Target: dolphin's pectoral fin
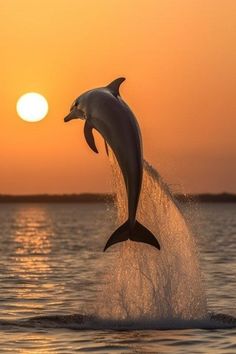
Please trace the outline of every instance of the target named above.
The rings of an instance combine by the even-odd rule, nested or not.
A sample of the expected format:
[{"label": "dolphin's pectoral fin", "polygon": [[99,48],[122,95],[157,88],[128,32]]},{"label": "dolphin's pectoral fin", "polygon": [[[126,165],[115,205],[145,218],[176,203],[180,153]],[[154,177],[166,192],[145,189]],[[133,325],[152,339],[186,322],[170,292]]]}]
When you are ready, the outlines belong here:
[{"label": "dolphin's pectoral fin", "polygon": [[111,236],[107,242],[105,246],[104,251],[111,246],[117,243],[125,241],[129,239],[132,241],[145,243],[150,245],[160,250],[160,245],[159,243],[153,234],[145,227],[137,221],[136,222],[133,230],[132,231],[131,235],[130,236],[129,224],[127,220],[126,222],[117,229]]},{"label": "dolphin's pectoral fin", "polygon": [[120,78],[119,78],[113,81],[108,85],[107,86],[107,87],[116,98],[119,94],[119,88],[121,84],[121,83],[126,79],[122,77]]},{"label": "dolphin's pectoral fin", "polygon": [[87,119],[84,126],[84,134],[86,141],[91,149],[96,153],[98,153],[97,146],[96,148],[94,137],[92,131],[93,127],[92,126]]},{"label": "dolphin's pectoral fin", "polygon": [[108,145],[106,141],[107,140],[104,140],[105,148],[107,156],[109,156],[109,152]]}]

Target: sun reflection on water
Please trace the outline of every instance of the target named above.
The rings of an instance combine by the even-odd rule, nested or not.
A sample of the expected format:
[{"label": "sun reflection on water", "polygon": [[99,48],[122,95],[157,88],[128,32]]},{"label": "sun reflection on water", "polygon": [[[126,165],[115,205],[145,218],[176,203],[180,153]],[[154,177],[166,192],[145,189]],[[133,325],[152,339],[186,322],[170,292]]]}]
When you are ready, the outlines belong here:
[{"label": "sun reflection on water", "polygon": [[53,231],[52,224],[50,218],[45,209],[39,207],[21,208],[16,215],[16,223],[18,226],[14,236],[17,247],[16,253],[21,255],[30,254],[49,254],[51,250],[51,238],[53,235]]},{"label": "sun reflection on water", "polygon": [[16,227],[12,236],[16,246],[15,252],[14,267],[13,271],[17,273],[20,278],[27,279],[37,279],[50,272],[49,256],[51,251],[51,239],[54,235],[51,220],[45,209],[37,206],[33,207],[28,207],[22,208],[15,214],[15,223]]},{"label": "sun reflection on water", "polygon": [[14,290],[15,296],[19,302],[15,302],[11,313],[13,316],[15,312],[20,313],[25,316],[27,314],[42,312],[48,304],[48,306],[52,305],[56,303],[55,299],[50,298],[50,294],[55,291],[56,286],[58,291],[63,287],[63,283],[59,286],[55,285],[53,274],[52,240],[55,235],[51,218],[48,209],[44,206],[21,206],[16,211],[14,215],[14,221],[11,236],[14,246],[13,254],[11,256],[10,269],[9,269],[15,289]]}]

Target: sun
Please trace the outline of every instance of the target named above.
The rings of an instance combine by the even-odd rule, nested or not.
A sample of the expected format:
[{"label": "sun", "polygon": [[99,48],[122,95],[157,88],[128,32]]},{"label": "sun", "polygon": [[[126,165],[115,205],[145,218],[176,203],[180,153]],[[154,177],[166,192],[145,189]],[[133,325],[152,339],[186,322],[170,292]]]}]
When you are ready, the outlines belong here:
[{"label": "sun", "polygon": [[37,122],[41,120],[47,115],[48,111],[48,103],[45,97],[38,93],[33,92],[29,92],[21,96],[18,100],[16,105],[16,109],[19,116],[24,120],[28,122]]}]

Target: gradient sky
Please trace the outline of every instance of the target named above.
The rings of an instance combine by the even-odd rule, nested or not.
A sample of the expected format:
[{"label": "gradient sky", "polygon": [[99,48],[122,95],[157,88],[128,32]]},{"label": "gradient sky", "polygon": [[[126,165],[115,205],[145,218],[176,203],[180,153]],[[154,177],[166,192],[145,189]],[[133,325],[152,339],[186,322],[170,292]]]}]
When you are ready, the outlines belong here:
[{"label": "gradient sky", "polygon": [[[97,135],[99,155],[94,154],[86,144],[83,134],[83,122],[77,120],[64,124],[63,117],[67,114],[72,101],[85,90],[104,85],[121,75],[127,78],[120,93],[136,114],[142,130],[145,156],[167,180],[176,191],[195,192],[236,192],[236,0],[69,0],[0,0],[0,51],[1,55],[0,76],[1,121],[0,136],[0,193],[20,194],[43,193],[102,192],[110,190],[110,170],[102,139]],[[18,96],[30,91],[41,92],[49,101],[49,114],[42,122],[28,123],[18,118],[15,107]]]}]

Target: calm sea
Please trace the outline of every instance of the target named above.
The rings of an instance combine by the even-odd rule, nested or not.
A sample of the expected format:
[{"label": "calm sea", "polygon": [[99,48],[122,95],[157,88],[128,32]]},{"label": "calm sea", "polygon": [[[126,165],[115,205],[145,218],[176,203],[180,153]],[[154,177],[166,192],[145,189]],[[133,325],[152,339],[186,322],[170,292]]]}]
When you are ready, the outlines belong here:
[{"label": "calm sea", "polygon": [[[168,330],[152,330],[148,329],[126,330],[98,328],[93,330],[74,325],[78,318],[75,314],[93,313],[100,293],[101,284],[100,279],[112,254],[104,255],[102,251],[105,241],[114,229],[114,213],[106,204],[0,204],[0,238],[1,242],[0,255],[0,310],[0,353],[9,353],[117,353],[236,353],[236,329],[200,329],[196,328]],[[209,311],[236,316],[236,204],[201,204],[191,211],[191,222],[199,248],[199,256],[207,294]],[[56,314],[53,321],[26,320],[36,316],[47,316]],[[63,319],[62,315],[72,315]]]}]

